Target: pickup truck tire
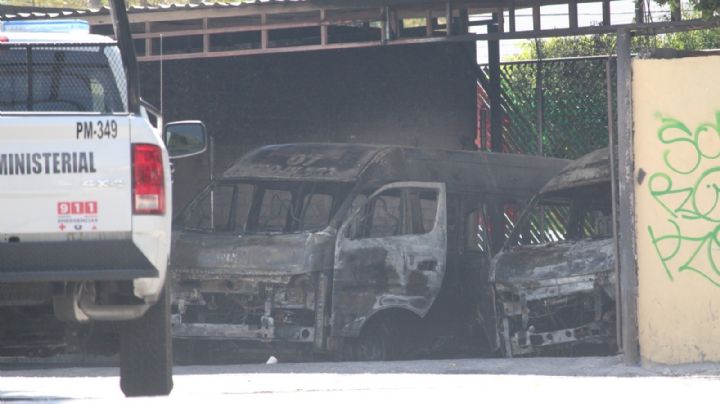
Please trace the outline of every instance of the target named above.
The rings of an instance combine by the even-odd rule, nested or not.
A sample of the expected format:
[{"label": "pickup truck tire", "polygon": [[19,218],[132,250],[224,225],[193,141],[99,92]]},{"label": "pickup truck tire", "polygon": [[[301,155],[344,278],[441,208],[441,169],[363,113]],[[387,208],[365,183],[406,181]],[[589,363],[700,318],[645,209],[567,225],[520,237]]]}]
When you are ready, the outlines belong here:
[{"label": "pickup truck tire", "polygon": [[127,397],[168,395],[173,388],[172,371],[172,350],[170,316],[170,300],[166,286],[158,302],[149,309],[142,318],[123,323],[120,330],[120,381],[121,389]]}]

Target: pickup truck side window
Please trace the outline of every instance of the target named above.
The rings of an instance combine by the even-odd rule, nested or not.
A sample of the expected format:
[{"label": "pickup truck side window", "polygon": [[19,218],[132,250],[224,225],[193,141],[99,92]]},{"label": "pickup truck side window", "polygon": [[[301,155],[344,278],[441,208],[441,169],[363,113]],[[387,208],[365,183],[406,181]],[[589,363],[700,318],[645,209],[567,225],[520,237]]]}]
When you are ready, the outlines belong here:
[{"label": "pickup truck side window", "polygon": [[113,45],[84,45],[64,44],[55,48],[51,46],[31,47],[21,44],[1,50],[0,55],[0,111],[98,112],[102,113],[125,112],[127,103],[124,88],[124,77],[115,77],[123,69],[118,48]]}]

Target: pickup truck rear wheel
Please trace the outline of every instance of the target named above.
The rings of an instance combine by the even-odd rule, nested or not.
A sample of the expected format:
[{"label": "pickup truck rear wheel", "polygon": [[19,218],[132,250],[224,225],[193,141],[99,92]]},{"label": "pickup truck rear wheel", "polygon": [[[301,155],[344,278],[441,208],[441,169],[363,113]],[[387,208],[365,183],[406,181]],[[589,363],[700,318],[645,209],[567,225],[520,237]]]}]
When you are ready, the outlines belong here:
[{"label": "pickup truck rear wheel", "polygon": [[123,323],[120,332],[120,379],[121,389],[127,397],[168,395],[173,388],[172,371],[172,352],[170,314],[170,300],[166,286],[158,302],[149,309],[142,318]]}]

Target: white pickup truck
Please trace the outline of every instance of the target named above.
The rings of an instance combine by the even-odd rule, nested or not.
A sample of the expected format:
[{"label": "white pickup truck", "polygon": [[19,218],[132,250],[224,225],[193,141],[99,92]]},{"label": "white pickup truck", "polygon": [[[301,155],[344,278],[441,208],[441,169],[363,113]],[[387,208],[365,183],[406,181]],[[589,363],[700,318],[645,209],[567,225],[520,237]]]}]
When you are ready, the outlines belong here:
[{"label": "white pickup truck", "polygon": [[[49,312],[59,319],[76,322],[111,322],[119,334],[122,391],[128,396],[169,394],[172,388],[172,355],[169,318],[169,297],[164,288],[170,250],[171,200],[170,158],[159,129],[162,118],[138,97],[137,69],[123,1],[112,0],[117,40],[90,34],[88,25],[81,21],[36,21],[0,22],[0,352],[44,334],[43,313]],[[183,122],[165,125],[165,139],[176,158],[203,152],[206,144],[204,125],[198,122]]]}]

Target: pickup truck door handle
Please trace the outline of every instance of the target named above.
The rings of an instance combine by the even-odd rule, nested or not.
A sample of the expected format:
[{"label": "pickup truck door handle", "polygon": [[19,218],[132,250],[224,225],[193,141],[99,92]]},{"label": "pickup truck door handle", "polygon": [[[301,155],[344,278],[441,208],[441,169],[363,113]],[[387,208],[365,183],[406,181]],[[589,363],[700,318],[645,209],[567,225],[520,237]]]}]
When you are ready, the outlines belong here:
[{"label": "pickup truck door handle", "polygon": [[418,262],[417,267],[418,271],[433,271],[436,269],[437,265],[437,261],[433,259],[431,260],[425,260]]}]

